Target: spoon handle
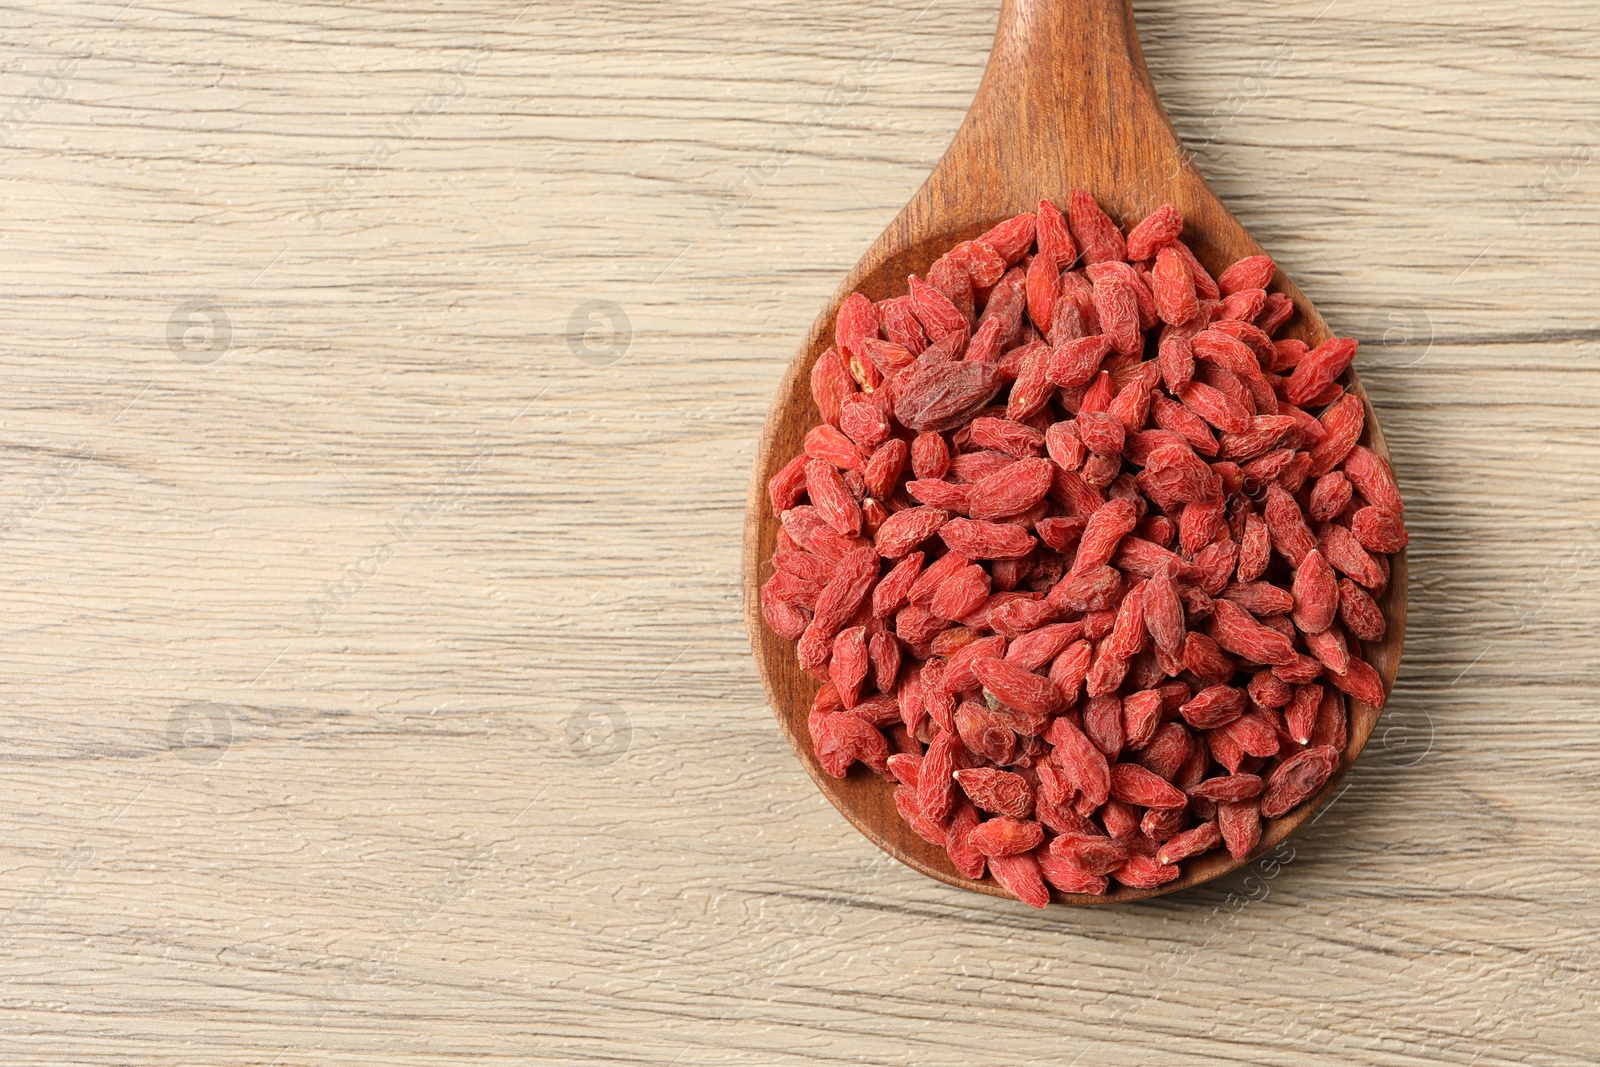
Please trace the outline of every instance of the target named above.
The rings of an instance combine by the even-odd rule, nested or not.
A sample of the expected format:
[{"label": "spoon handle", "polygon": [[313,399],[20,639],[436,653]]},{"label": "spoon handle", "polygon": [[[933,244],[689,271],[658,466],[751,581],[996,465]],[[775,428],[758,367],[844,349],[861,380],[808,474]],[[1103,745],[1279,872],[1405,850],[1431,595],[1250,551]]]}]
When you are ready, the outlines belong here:
[{"label": "spoon handle", "polygon": [[1140,215],[1170,196],[1172,183],[1181,183],[1189,159],[1173,132],[1146,69],[1129,0],[1003,0],[990,61],[968,117],[955,141],[964,151],[992,159],[1002,182],[1023,202],[1043,196],[1062,197],[1068,187],[1127,190],[1121,201],[1104,205],[1117,214]]},{"label": "spoon handle", "polygon": [[1122,75],[1131,64],[1144,67],[1130,0],[1004,0],[998,21],[994,57],[1014,58],[1024,63],[1023,78],[1046,81],[1051,88],[1071,87],[1088,96],[1102,99],[1109,83],[1104,74]]}]

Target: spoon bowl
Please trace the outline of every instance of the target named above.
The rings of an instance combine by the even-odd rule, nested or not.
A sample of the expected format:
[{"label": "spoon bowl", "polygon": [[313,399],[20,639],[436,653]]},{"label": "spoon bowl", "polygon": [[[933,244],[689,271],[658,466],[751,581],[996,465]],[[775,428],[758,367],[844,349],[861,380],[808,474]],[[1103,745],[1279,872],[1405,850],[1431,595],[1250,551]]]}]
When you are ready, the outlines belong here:
[{"label": "spoon bowl", "polygon": [[[835,313],[846,297],[858,291],[876,301],[904,293],[907,274],[922,274],[944,251],[1047,199],[1063,204],[1072,188],[1086,189],[1125,230],[1166,202],[1178,207],[1186,220],[1182,237],[1213,276],[1234,261],[1263,252],[1205,183],[1173,131],[1144,65],[1129,0],[1004,0],[991,57],[973,104],[951,145],[918,192],[857,263],[817,319],[778,389],[765,426],[747,505],[743,568],[747,628],[769,700],[791,746],[826,797],[870,840],[908,866],[952,885],[996,896],[1011,896],[989,876],[978,882],[959,875],[942,849],[919,838],[896,812],[892,784],[858,765],[844,780],[826,775],[813,753],[805,722],[818,684],[796,664],[793,643],[770,631],[761,616],[758,590],[768,576],[780,526],[765,489],[771,476],[802,449],[806,432],[822,420],[808,388],[811,367],[832,342]],[[1108,904],[1170,893],[1210,880],[1270,852],[1329,798],[1369,738],[1381,712],[1350,699],[1347,743],[1338,767],[1317,793],[1281,818],[1264,820],[1259,846],[1248,856],[1235,858],[1221,850],[1184,862],[1180,878],[1152,890],[1115,885],[1103,897],[1052,892],[1053,899],[1068,904]],[[1398,669],[1404,634],[1407,568],[1404,550],[1391,558],[1392,579],[1378,602],[1389,624],[1383,642],[1367,646],[1367,658],[1390,691]],[[1291,298],[1296,312],[1280,334],[1315,346],[1333,335],[1303,293],[1279,271],[1269,288]],[[1367,410],[1361,443],[1388,460],[1389,454],[1368,397],[1352,369],[1341,379]]]}]

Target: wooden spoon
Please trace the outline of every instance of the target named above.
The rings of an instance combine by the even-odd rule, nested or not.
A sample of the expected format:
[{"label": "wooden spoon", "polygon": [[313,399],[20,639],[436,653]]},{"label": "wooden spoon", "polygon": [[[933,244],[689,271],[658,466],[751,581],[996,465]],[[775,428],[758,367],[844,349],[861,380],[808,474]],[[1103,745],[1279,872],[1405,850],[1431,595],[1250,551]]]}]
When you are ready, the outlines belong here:
[{"label": "wooden spoon", "polygon": [[[794,645],[765,627],[757,590],[768,576],[779,527],[765,491],[769,477],[801,450],[804,434],[821,420],[808,388],[811,366],[832,341],[835,312],[848,294],[859,291],[876,300],[902,294],[908,273],[922,274],[945,250],[1048,198],[1064,206],[1070,189],[1086,188],[1126,230],[1163,202],[1177,205],[1186,221],[1183,237],[1213,275],[1236,260],[1262,251],[1211,191],[1176,138],[1144,65],[1129,0],[1004,0],[991,57],[974,103],[946,153],[918,192],[855,266],[816,321],[778,390],[766,424],[747,507],[743,577],[747,625],[772,708],[796,753],[827,798],[867,837],[903,863],[941,881],[991,895],[1010,896],[989,877],[977,883],[958,874],[943,851],[917,837],[894,809],[891,784],[857,765],[843,781],[821,771],[805,724],[817,683],[797,666]],[[1155,890],[1116,886],[1103,897],[1055,894],[1059,901],[1084,905],[1133,900],[1188,888],[1239,867],[1271,850],[1327,800],[1367,740],[1378,718],[1378,710],[1351,701],[1348,743],[1339,767],[1320,792],[1284,817],[1266,822],[1257,852],[1237,861],[1221,850],[1184,863],[1182,877]],[[1406,562],[1403,552],[1393,560],[1392,581],[1380,602],[1388,621],[1387,637],[1367,654],[1389,690],[1398,670],[1405,622]],[[1332,334],[1300,290],[1279,272],[1271,287],[1292,297],[1297,313],[1283,333],[1316,345]],[[1389,458],[1368,398],[1352,370],[1345,382],[1367,408],[1363,444]]]}]

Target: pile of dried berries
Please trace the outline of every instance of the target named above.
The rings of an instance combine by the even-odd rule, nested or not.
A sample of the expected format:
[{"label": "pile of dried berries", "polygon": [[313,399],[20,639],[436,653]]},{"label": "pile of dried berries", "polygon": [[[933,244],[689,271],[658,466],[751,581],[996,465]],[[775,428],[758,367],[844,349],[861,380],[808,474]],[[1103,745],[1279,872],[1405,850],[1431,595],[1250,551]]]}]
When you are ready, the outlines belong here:
[{"label": "pile of dried berries", "polygon": [[823,682],[808,718],[816,755],[828,773],[842,777],[857,760],[897,781],[896,806],[918,835],[945,848],[957,871],[976,880],[987,870],[1018,899],[1042,908],[1050,892],[1105,894],[1110,880],[1145,889],[1177,879],[1182,861],[1221,846],[1238,858],[1257,847],[1264,818],[1281,817],[1316,791],[1336,768],[1347,737],[1345,696],[1381,708],[1386,694],[1360,643],[1381,640],[1386,622],[1374,599],[1389,582],[1389,556],[1408,541],[1391,468],[1361,445],[1364,405],[1339,384],[1357,342],[1339,338],[1315,347],[1271,337],[1294,314],[1290,299],[1267,289],[1275,267],[1266,255],[1244,258],[1213,278],[1180,239],[1182,215],[1165,205],[1125,235],[1086,192],[1074,191],[1065,215],[1049,201],[951,249],[902,295],[878,302],[852,294],[836,316],[836,344],[816,361],[810,384],[823,420],[768,487],[783,530],[759,603],[770,627],[796,644],[800,666]]}]

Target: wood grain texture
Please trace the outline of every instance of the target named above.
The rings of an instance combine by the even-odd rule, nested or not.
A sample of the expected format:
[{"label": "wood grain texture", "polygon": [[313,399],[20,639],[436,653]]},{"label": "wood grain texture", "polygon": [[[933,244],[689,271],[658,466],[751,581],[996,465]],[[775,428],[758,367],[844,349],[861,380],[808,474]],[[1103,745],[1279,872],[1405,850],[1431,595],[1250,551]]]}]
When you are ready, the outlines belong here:
[{"label": "wood grain texture", "polygon": [[[744,533],[743,590],[746,620],[764,686],[788,740],[816,785],[854,826],[897,860],[949,884],[996,896],[1011,896],[990,873],[975,881],[958,872],[943,848],[920,838],[896,811],[893,782],[858,765],[842,780],[822,769],[807,723],[818,683],[798,666],[794,644],[768,628],[760,610],[760,586],[770,578],[781,528],[767,489],[770,479],[805,448],[805,434],[822,421],[809,385],[812,368],[834,341],[837,310],[853,292],[878,300],[905,294],[908,274],[922,275],[947,250],[1048,199],[1064,207],[1072,189],[1085,189],[1127,232],[1164,203],[1183,212],[1185,241],[1214,277],[1233,263],[1263,251],[1211,191],[1179,141],[1149,80],[1129,0],[1007,0],[1001,6],[990,58],[973,104],[927,180],[846,276],[815,321],[773,398],[752,475]],[[1117,884],[1101,896],[1052,892],[1053,900],[1070,905],[1116,904],[1181,892],[1271,854],[1338,790],[1377,722],[1379,709],[1350,700],[1348,737],[1338,766],[1314,795],[1280,818],[1264,821],[1256,849],[1235,859],[1223,849],[1183,864],[1181,875],[1163,886],[1144,890]],[[1408,571],[1404,549],[1393,557],[1391,581],[1378,601],[1388,623],[1384,638],[1364,653],[1391,692],[1404,644]],[[1296,311],[1281,333],[1315,346],[1334,336],[1307,297],[1279,270],[1270,288],[1291,297]],[[1391,460],[1376,414],[1354,370],[1342,379],[1365,406],[1361,443]]]},{"label": "wood grain texture", "polygon": [[521,11],[462,0],[423,5],[23,2],[0,11],[0,278],[6,655],[0,666],[5,802],[0,811],[0,1055],[7,1063],[133,1065],[752,1064],[1580,1064],[1600,1059],[1595,713],[1600,405],[1600,128],[1600,27],[1580,0],[1234,5],[1162,0],[1134,4],[1153,83],[1210,185],[1337,329],[1365,340],[1358,365],[1393,449],[1413,534],[1407,653],[1391,705],[1343,790],[1275,863],[1141,906],[1044,914],[933,883],[880,854],[826,804],[791,756],[767,709],[739,614],[739,523],[764,410],[815,312],[943,153],[977,88],[996,21],[994,1],[541,3]]}]

